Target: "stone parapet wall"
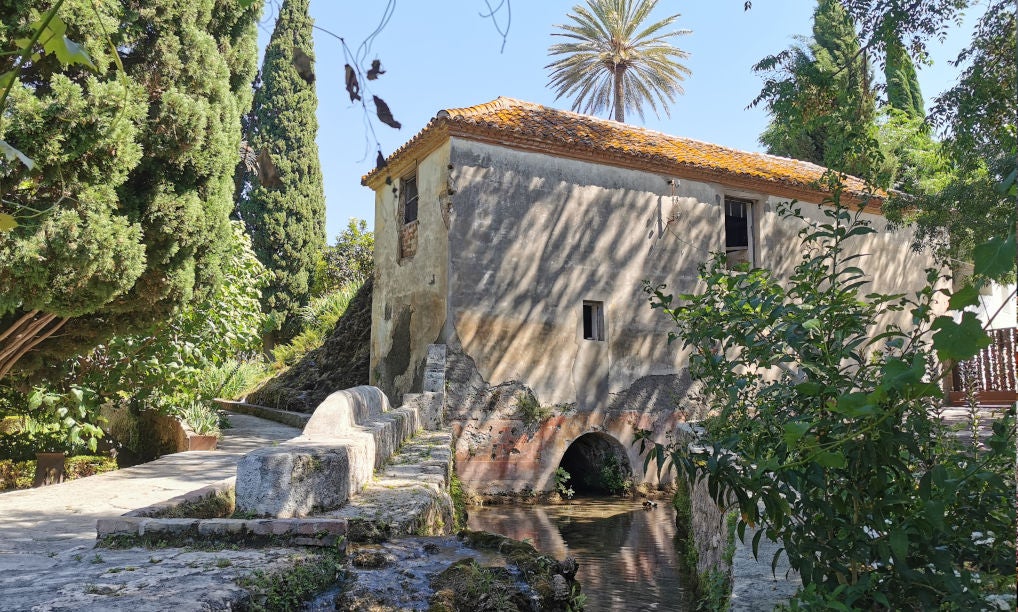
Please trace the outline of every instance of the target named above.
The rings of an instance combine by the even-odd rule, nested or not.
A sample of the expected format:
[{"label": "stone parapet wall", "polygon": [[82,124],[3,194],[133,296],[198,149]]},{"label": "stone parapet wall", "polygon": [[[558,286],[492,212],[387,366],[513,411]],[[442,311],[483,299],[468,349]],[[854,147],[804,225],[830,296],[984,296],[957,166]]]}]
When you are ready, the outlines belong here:
[{"label": "stone parapet wall", "polygon": [[393,453],[423,425],[418,409],[413,406],[392,410],[384,393],[375,387],[362,386],[333,393],[317,408],[300,436],[275,447],[262,448],[245,455],[237,465],[237,510],[259,516],[298,517],[339,508],[370,481],[375,470],[381,468]]},{"label": "stone parapet wall", "polygon": [[182,518],[150,518],[125,516],[114,518],[102,518],[97,520],[97,541],[100,546],[127,547],[141,545],[176,546],[210,545],[279,546],[297,545],[304,546],[344,546],[349,523],[344,519],[328,518],[276,519],[245,520],[224,518],[206,519]]}]

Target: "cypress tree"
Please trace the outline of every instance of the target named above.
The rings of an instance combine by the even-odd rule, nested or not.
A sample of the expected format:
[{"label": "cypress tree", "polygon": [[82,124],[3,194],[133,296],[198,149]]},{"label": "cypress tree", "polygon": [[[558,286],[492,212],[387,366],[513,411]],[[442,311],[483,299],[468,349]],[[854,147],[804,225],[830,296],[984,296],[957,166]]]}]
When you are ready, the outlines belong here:
[{"label": "cypress tree", "polygon": [[[0,58],[0,72],[15,69],[17,80],[0,121],[0,137],[36,161],[34,171],[18,163],[0,163],[1,212],[14,216],[18,226],[0,234],[0,379],[9,371],[29,371],[90,348],[113,335],[140,331],[167,319],[173,310],[212,291],[219,282],[222,252],[230,237],[229,213],[232,209],[232,175],[238,156],[241,117],[251,103],[250,83],[257,66],[255,25],[260,8],[232,0],[128,0],[116,3],[91,3],[86,0],[66,0],[59,13],[68,38],[81,43],[94,61],[95,71],[79,66],[62,66],[47,54],[16,68],[10,55]],[[33,31],[33,22],[53,3],[36,0],[13,0],[0,8],[0,43],[7,52]],[[120,74],[109,48],[117,49],[125,72]]]},{"label": "cypress tree", "polygon": [[866,55],[862,52],[853,21],[839,0],[820,0],[814,13],[813,38],[807,47],[795,47],[782,54],[766,58],[755,66],[756,72],[778,72],[778,78],[767,80],[761,93],[753,103],[765,102],[772,120],[759,139],[770,153],[809,161],[860,176],[869,177],[879,164],[880,156],[876,140],[875,99]]},{"label": "cypress tree", "polygon": [[250,144],[257,153],[258,169],[238,207],[252,238],[254,250],[271,275],[268,286],[263,290],[263,310],[282,326],[267,338],[267,349],[276,340],[289,339],[299,331],[298,309],[310,300],[315,265],[325,244],[325,210],[322,178],[316,142],[317,124],[316,116],[317,98],[314,84],[312,22],[308,14],[309,0],[284,0],[264,58],[260,85],[255,94]]},{"label": "cypress tree", "polygon": [[886,43],[886,50],[885,77],[887,92],[888,104],[893,108],[903,112],[911,118],[921,119],[925,117],[924,103],[915,68],[911,58],[900,40],[893,38]]}]

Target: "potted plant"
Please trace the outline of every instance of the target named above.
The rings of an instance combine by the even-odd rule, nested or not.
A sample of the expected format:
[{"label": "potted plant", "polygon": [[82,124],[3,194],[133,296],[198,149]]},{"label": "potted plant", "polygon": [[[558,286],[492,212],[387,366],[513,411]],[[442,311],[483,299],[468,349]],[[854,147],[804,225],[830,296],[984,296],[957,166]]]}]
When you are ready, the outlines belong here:
[{"label": "potted plant", "polygon": [[186,405],[180,412],[180,417],[183,424],[188,444],[187,450],[215,450],[220,436],[219,417],[217,410],[205,402],[193,401]]}]

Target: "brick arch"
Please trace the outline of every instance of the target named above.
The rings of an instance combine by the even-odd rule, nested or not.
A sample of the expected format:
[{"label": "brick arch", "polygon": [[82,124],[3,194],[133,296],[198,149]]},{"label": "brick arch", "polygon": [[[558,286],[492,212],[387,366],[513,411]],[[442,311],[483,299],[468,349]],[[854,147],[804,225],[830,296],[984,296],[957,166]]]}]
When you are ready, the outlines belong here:
[{"label": "brick arch", "polygon": [[600,484],[599,470],[612,458],[618,461],[625,473],[632,479],[633,469],[627,451],[617,439],[606,433],[595,431],[584,434],[573,441],[563,453],[558,466],[570,474],[569,484],[577,493],[591,493],[602,494],[610,492]]}]

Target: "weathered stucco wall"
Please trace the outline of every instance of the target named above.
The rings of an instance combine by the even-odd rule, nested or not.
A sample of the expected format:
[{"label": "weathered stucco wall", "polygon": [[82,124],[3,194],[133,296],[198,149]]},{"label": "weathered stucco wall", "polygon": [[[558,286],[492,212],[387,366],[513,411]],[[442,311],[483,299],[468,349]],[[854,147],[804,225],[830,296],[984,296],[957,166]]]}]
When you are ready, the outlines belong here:
[{"label": "weathered stucco wall", "polygon": [[[916,252],[911,247],[915,234],[909,226],[892,230],[883,216],[864,212],[860,215],[877,232],[851,238],[846,244],[845,256],[865,253],[865,257],[852,262],[867,272],[870,284],[863,288],[863,293],[913,294],[925,285],[925,269],[938,267],[934,257],[927,252]],[[798,234],[804,223],[794,219],[781,218],[777,211],[780,203],[788,199],[766,197],[758,208],[758,232],[761,237],[759,265],[769,268],[781,277],[788,278],[802,257],[801,240]],[[800,202],[796,204],[805,219],[825,223],[832,222],[823,212],[831,208],[813,203]],[[911,321],[911,313],[907,312],[889,313],[878,321],[881,327],[892,322],[905,326]]]},{"label": "weathered stucco wall", "polygon": [[[384,390],[394,405],[399,405],[403,394],[414,389],[419,390],[428,346],[439,338],[445,324],[449,243],[447,228],[447,212],[449,200],[448,169],[450,147],[447,143],[417,162],[416,169],[409,169],[375,194],[375,255],[376,273],[372,306],[370,382]],[[403,225],[399,203],[400,178],[416,172],[419,197],[416,252],[410,257],[400,257],[400,230]]]},{"label": "weathered stucco wall", "polygon": [[[666,177],[454,139],[450,160],[455,191],[450,224],[449,314],[445,336],[449,351],[447,412],[458,435],[457,469],[467,486],[484,493],[522,490],[553,491],[554,472],[570,444],[585,433],[606,432],[626,447],[636,482],[657,483],[656,474],[644,475],[639,449],[632,444],[636,428],[652,429],[663,442],[679,423],[694,416],[697,407],[687,396],[689,381],[682,352],[667,344],[668,320],[649,308],[641,286],[644,279],[686,292],[696,289],[696,265],[723,240],[722,212],[711,186],[692,182],[669,183]],[[585,300],[603,302],[605,342],[583,339],[582,305]]]}]

